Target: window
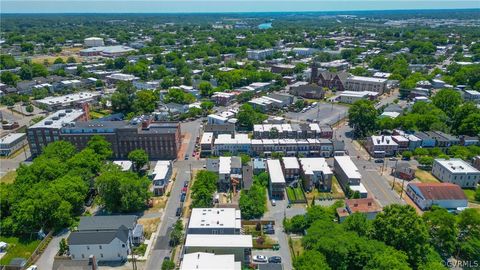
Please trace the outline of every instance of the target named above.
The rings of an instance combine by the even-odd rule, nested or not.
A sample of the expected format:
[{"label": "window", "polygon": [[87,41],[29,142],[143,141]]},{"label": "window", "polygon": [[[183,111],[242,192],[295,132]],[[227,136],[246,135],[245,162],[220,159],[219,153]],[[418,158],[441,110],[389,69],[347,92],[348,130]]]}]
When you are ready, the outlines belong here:
[{"label": "window", "polygon": [[99,245],[99,249],[102,249],[102,247],[103,246]]},{"label": "window", "polygon": [[87,246],[87,250],[90,250],[90,248],[91,247]]},{"label": "window", "polygon": [[86,258],[85,257],[84,253],[83,255],[82,253],[82,259]]},{"label": "window", "polygon": [[100,254],[101,258],[105,257],[103,255],[103,253]]},{"label": "window", "polygon": [[125,244],[122,244],[122,248],[125,248]]}]

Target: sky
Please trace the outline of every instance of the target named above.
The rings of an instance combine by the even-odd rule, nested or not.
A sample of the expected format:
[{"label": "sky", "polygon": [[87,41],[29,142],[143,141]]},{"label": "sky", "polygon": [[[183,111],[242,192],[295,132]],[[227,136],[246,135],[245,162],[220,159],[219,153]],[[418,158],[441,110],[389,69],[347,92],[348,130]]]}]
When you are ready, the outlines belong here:
[{"label": "sky", "polygon": [[0,13],[210,13],[233,12],[279,12],[312,11],[347,11],[370,10],[396,10],[419,9],[461,9],[480,8],[480,0],[461,0],[457,1],[447,0],[439,0],[435,1],[429,0],[356,0],[299,0],[295,1],[289,0],[208,0],[135,0],[42,0],[0,0]]}]

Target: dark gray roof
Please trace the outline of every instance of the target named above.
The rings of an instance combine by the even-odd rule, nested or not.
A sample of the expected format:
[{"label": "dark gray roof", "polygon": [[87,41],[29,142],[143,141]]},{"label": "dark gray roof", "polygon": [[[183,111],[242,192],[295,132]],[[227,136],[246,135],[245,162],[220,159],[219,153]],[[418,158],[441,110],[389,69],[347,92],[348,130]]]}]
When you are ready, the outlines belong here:
[{"label": "dark gray roof", "polygon": [[241,162],[241,158],[237,156],[233,156],[235,157],[231,157],[231,168],[241,168],[242,166]]},{"label": "dark gray roof", "polygon": [[249,162],[247,165],[243,166],[242,171],[242,176],[244,189],[249,190],[253,183],[253,173],[252,162]]},{"label": "dark gray roof", "polygon": [[72,232],[69,237],[68,242],[71,245],[83,245],[104,244],[108,244],[112,242],[116,238],[117,238],[126,244],[128,237],[128,230],[125,226],[121,226],[121,227],[114,231],[110,230],[106,231],[82,231]]},{"label": "dark gray roof", "polygon": [[128,229],[133,230],[136,223],[137,217],[134,215],[115,215],[113,216],[95,216],[81,217],[80,222],[78,228],[79,231],[97,231],[116,230],[122,226],[124,226]]}]

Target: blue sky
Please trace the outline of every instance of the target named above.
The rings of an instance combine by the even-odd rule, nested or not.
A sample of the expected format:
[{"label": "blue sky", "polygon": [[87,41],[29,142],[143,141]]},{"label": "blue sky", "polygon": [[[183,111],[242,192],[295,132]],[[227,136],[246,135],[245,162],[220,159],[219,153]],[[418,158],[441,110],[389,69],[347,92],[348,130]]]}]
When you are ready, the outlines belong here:
[{"label": "blue sky", "polygon": [[419,0],[325,0],[300,0],[296,1],[288,0],[180,0],[152,0],[148,1],[142,0],[86,0],[82,1],[74,0],[0,0],[0,13],[7,13],[182,13],[227,12],[275,12],[298,11],[340,11],[418,9],[451,9],[480,8],[480,0],[462,0],[458,1],[446,0],[429,1]]}]

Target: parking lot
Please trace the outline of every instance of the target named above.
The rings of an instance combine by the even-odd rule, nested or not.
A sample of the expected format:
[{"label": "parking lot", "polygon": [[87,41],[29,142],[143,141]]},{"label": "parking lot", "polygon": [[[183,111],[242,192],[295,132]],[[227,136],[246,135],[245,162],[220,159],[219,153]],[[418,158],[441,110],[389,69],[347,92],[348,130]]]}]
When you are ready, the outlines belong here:
[{"label": "parking lot", "polygon": [[[310,109],[304,112],[289,112],[285,114],[285,118],[291,120],[304,122],[308,119],[314,120],[318,120],[318,123],[324,125],[331,125],[338,121],[346,116],[349,106],[341,105],[333,103],[317,103],[317,105]],[[318,119],[316,118],[318,114]]]}]

